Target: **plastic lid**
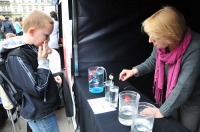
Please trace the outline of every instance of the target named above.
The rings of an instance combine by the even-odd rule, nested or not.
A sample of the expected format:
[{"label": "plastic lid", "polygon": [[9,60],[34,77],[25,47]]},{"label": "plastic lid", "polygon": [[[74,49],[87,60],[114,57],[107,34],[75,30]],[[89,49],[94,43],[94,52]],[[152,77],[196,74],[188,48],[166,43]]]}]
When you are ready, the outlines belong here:
[{"label": "plastic lid", "polygon": [[130,100],[130,96],[126,95],[125,97],[125,101],[129,101]]}]

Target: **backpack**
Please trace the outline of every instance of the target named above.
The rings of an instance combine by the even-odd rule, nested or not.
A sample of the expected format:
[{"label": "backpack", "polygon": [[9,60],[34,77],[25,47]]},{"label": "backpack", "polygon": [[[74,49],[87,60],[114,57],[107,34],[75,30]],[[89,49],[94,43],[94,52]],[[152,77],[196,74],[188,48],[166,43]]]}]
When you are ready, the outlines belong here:
[{"label": "backpack", "polygon": [[[4,96],[2,99],[2,103],[6,105],[9,110],[12,106],[12,108],[16,108],[16,107],[20,106],[22,99],[22,91],[18,90],[20,89],[18,88],[14,85],[10,79],[8,72],[7,72],[5,64],[6,60],[1,58],[0,61],[0,81],[1,89],[2,87],[1,92],[2,90],[2,88],[4,92],[6,92],[0,95],[4,95],[5,94],[7,97]],[[7,57],[12,55],[21,56],[22,56],[23,52],[19,49],[21,48],[17,48],[13,50],[12,50],[8,53]]]}]

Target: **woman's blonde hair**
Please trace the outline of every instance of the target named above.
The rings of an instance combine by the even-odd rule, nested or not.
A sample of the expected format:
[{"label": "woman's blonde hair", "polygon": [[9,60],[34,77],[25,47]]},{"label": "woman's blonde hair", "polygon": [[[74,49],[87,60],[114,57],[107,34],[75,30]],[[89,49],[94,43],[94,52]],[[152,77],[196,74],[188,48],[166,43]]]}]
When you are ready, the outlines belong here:
[{"label": "woman's blonde hair", "polygon": [[5,19],[5,17],[4,16],[0,16],[0,20],[4,21]]},{"label": "woman's blonde hair", "polygon": [[180,43],[180,42],[184,36],[187,29],[187,25],[183,15],[176,9],[174,7],[168,6],[166,6],[164,7],[149,17],[142,23],[142,30],[151,36],[151,35],[156,38],[168,41],[173,44],[177,44]]},{"label": "woman's blonde hair", "polygon": [[36,10],[35,10],[25,16],[23,19],[23,32],[27,32],[31,27],[33,27],[37,29],[42,28],[44,28],[47,23],[52,24],[53,26],[54,22],[50,16],[42,11]]}]

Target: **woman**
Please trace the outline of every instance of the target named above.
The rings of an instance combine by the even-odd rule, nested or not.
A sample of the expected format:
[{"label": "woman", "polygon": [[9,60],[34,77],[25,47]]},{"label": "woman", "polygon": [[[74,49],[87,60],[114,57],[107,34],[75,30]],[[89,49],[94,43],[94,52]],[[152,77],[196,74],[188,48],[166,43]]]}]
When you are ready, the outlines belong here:
[{"label": "woman", "polygon": [[19,36],[23,35],[22,28],[22,27],[19,21],[19,18],[15,18],[14,26],[16,31],[17,36]]},{"label": "woman", "polygon": [[22,28],[23,17],[19,17],[19,22]]},{"label": "woman", "polygon": [[53,12],[50,12],[50,15],[54,21],[54,28],[50,36],[50,40],[48,44],[50,48],[52,48],[58,51],[59,53],[59,43],[58,45],[59,39],[59,24],[57,20],[57,15],[55,11],[51,11]]},{"label": "woman", "polygon": [[149,43],[151,43],[155,46],[151,55],[146,61],[139,65],[132,68],[131,70],[125,69],[120,73],[119,78],[120,80],[124,81],[134,75],[136,76],[140,76],[144,74],[149,73],[155,70],[154,81],[154,90],[156,103],[159,104],[160,108],[157,108],[156,118],[161,118],[171,116],[179,121],[186,127],[192,131],[197,132],[200,122],[200,75],[200,35],[192,31],[187,25],[185,20],[183,16],[179,11],[172,7],[166,6],[152,15],[148,18],[142,23],[142,28],[145,33],[149,36]]}]

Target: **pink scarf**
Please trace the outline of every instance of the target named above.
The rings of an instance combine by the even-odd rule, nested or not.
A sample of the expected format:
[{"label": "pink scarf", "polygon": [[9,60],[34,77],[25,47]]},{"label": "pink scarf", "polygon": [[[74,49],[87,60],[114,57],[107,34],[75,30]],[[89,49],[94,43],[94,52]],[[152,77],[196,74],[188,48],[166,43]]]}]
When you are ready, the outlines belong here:
[{"label": "pink scarf", "polygon": [[183,40],[180,45],[168,53],[166,53],[166,49],[157,49],[156,59],[156,63],[154,79],[155,97],[156,103],[161,103],[162,101],[163,92],[164,76],[165,70],[164,65],[167,64],[169,65],[168,75],[167,82],[166,98],[168,98],[168,97],[175,86],[177,82],[180,69],[180,66],[182,58],[190,42],[191,38],[191,31],[188,27],[188,29]]}]

